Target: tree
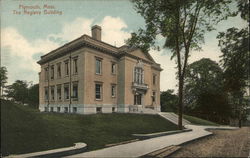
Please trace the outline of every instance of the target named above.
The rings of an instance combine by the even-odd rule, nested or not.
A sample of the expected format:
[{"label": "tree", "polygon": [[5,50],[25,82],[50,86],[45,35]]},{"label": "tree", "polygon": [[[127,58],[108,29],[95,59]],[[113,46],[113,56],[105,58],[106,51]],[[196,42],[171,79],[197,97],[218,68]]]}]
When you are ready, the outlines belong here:
[{"label": "tree", "polygon": [[161,111],[165,112],[169,111],[167,112],[177,112],[177,110],[176,106],[178,103],[178,96],[172,93],[174,93],[174,90],[169,89],[169,90],[161,92],[161,98],[160,96],[161,102]]},{"label": "tree", "polygon": [[33,107],[38,108],[39,102],[39,84],[36,84],[34,85],[30,87],[29,86],[28,93],[28,102],[31,107]]},{"label": "tree", "polygon": [[7,82],[8,77],[7,76],[7,71],[6,67],[0,67],[0,85],[1,83],[0,88],[0,92],[1,96],[0,94],[1,97],[3,93],[3,87],[4,89],[5,85]]},{"label": "tree", "polygon": [[163,36],[165,40],[163,47],[169,49],[172,53],[171,59],[175,58],[177,63],[178,75],[178,94],[179,98],[178,103],[178,110],[179,116],[178,123],[179,129],[182,129],[183,98],[183,91],[184,79],[188,63],[188,59],[192,50],[201,50],[201,45],[204,41],[204,34],[206,31],[210,31],[214,29],[215,24],[226,18],[230,14],[230,10],[228,4],[231,3],[231,0],[162,0],[131,0],[134,4],[136,10],[145,20],[146,25],[144,29],[139,29],[137,33],[131,33],[131,39],[127,40],[127,44],[133,47],[138,47],[145,51],[149,51],[150,47],[157,48],[155,40],[157,35]]},{"label": "tree", "polygon": [[[249,32],[247,27],[242,29],[237,28],[233,27],[226,30],[226,32],[220,32],[217,37],[219,40],[219,46],[221,50],[222,54],[220,63],[221,62],[224,72],[224,76],[225,80],[226,90],[231,97],[231,101],[234,106],[235,111],[233,116],[239,118],[239,127],[241,127],[242,113],[243,105],[243,98],[246,88],[250,82],[249,79],[249,70],[250,64],[249,66],[250,61],[249,46]],[[239,0],[237,4],[238,8],[238,12],[243,20],[249,21],[249,16],[248,11],[249,5],[249,1],[243,0]]]},{"label": "tree", "polygon": [[188,66],[185,78],[185,98],[184,100],[186,112],[199,117],[213,121],[221,123],[228,123],[231,110],[228,102],[227,95],[224,91],[223,76],[223,72],[219,65],[214,61],[208,58],[204,58],[200,60],[195,62],[194,62]]},{"label": "tree", "polygon": [[14,100],[23,103],[21,104],[27,103],[28,99],[28,85],[26,81],[18,80],[17,80],[11,85],[7,86],[5,91],[7,94],[6,96],[9,98],[15,99]]}]

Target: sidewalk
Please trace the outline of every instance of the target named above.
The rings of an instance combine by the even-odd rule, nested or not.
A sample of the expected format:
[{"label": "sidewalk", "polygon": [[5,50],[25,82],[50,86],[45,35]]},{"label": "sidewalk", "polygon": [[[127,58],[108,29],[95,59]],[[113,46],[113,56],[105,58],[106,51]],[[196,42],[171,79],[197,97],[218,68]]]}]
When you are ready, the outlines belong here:
[{"label": "sidewalk", "polygon": [[189,132],[188,132],[170,135],[154,138],[135,142],[127,144],[120,145],[102,149],[83,153],[69,156],[70,157],[123,157],[137,157],[142,156],[157,150],[173,145],[179,145],[183,143],[207,136],[212,134],[212,133],[204,129],[236,129],[238,128],[230,127],[203,126],[191,125],[187,125],[184,127],[191,129],[193,130]]}]

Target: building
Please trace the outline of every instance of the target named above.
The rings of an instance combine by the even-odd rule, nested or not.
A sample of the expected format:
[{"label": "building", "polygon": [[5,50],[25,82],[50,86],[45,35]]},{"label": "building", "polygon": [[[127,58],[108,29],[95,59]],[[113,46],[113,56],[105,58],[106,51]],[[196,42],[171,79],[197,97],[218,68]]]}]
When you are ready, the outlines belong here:
[{"label": "building", "polygon": [[102,113],[121,112],[142,112],[146,107],[160,112],[160,76],[161,68],[148,53],[143,53],[140,49],[130,48],[128,46],[116,47],[101,41],[101,27],[96,25],[92,27],[92,37],[84,35],[42,56],[38,62],[41,66],[41,71],[39,74],[39,107],[40,111],[58,112],[88,114],[102,112]]}]

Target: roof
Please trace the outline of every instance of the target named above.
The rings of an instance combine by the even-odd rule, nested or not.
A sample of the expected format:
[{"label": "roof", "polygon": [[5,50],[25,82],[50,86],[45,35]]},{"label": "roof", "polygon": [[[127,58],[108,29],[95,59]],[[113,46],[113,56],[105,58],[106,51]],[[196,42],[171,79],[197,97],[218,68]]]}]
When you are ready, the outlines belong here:
[{"label": "roof", "polygon": [[[41,57],[41,58],[37,63],[41,65],[57,58],[67,54],[70,52],[77,50],[83,47],[86,47],[98,50],[104,53],[109,54],[115,57],[119,58],[123,56],[129,56],[133,58],[139,58],[130,53],[131,52],[140,48],[133,48],[129,47],[126,45],[124,45],[120,47],[116,47],[107,43],[97,40],[87,35],[84,35],[72,41],[67,43],[60,47],[42,56]],[[159,69],[162,70],[160,67],[160,64],[157,64],[153,59],[149,53],[145,53],[145,54],[149,59],[151,61],[143,61],[154,65],[154,67]]]}]

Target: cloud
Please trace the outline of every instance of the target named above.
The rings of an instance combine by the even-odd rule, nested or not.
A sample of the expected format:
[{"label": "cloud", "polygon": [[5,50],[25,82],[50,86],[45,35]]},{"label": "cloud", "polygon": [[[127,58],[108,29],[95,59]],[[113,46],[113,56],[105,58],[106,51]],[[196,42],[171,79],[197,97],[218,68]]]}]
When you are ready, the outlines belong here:
[{"label": "cloud", "polygon": [[162,49],[161,51],[151,50],[150,53],[151,55],[157,63],[161,64],[161,69],[162,67],[163,71],[161,71],[160,78],[160,84],[161,91],[164,91],[168,89],[174,89],[177,93],[176,88],[177,90],[176,84],[177,86],[176,73],[177,72],[176,65],[174,59],[172,60],[170,60],[170,54],[166,54]]},{"label": "cloud", "polygon": [[77,18],[71,22],[64,22],[63,25],[62,30],[60,33],[56,34],[52,34],[48,35],[48,38],[56,42],[64,43],[69,42],[79,37],[84,34],[90,35],[91,33],[91,26],[93,22],[93,19],[88,19],[79,17]]},{"label": "cloud", "polygon": [[[91,35],[91,26],[95,24],[93,24],[93,19],[78,17],[72,21],[63,23],[60,33],[47,35],[47,37],[43,38],[38,37],[35,39],[29,40],[19,32],[17,28],[13,27],[7,27],[1,29],[1,44],[2,58],[3,60],[2,65],[7,66],[8,72],[9,84],[13,83],[15,80],[20,79],[30,81],[38,82],[38,73],[40,70],[40,66],[36,63],[39,59],[41,55],[45,54],[57,48],[62,45],[79,37],[84,34]],[[130,37],[130,33],[123,30],[127,29],[127,25],[121,18],[117,17],[106,16],[98,23],[102,28],[102,40],[108,43],[113,45],[120,46],[124,44],[124,40]]]},{"label": "cloud", "polygon": [[102,40],[112,45],[117,45],[115,46],[119,47],[123,45],[124,45],[124,40],[128,39],[130,37],[130,33],[123,30],[126,29],[128,27],[124,21],[121,18],[117,17],[106,16],[99,24],[102,28]]},{"label": "cloud", "polygon": [[[18,79],[35,80],[37,83],[38,79],[38,75],[37,72],[38,72],[40,68],[38,64],[36,62],[38,61],[33,58],[33,55],[39,52],[42,52],[42,54],[51,50],[55,48],[59,45],[46,39],[37,39],[32,41],[28,41],[23,35],[18,32],[18,30],[12,27],[6,27],[8,28],[3,28],[1,31],[1,51],[3,55],[3,61],[4,59],[3,65],[7,67],[8,71],[9,84],[10,83],[11,83]],[[27,75],[29,71],[31,75]]]}]

